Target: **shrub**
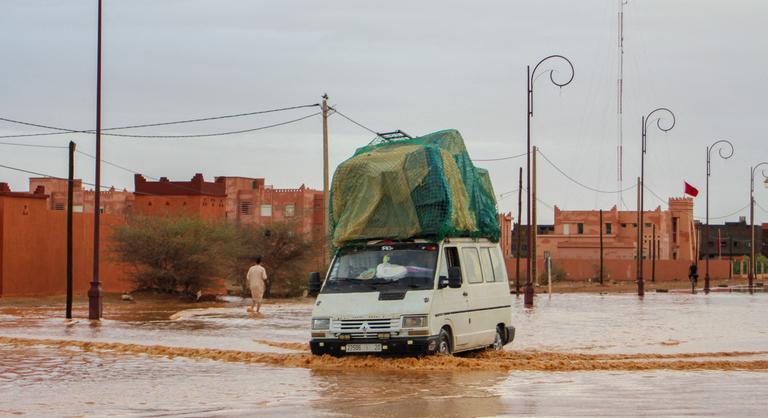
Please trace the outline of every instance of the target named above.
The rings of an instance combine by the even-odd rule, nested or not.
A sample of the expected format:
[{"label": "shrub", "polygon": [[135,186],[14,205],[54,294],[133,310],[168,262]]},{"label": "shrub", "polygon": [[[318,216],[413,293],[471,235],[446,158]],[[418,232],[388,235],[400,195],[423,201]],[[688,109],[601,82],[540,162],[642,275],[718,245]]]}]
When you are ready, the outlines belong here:
[{"label": "shrub", "polygon": [[227,241],[231,235],[229,228],[222,224],[184,217],[129,217],[125,225],[117,227],[113,232],[114,252],[119,260],[133,265],[135,269],[131,276],[138,289],[158,290],[163,292],[193,294],[206,287],[210,287],[219,270],[218,266],[224,256],[221,244]]}]

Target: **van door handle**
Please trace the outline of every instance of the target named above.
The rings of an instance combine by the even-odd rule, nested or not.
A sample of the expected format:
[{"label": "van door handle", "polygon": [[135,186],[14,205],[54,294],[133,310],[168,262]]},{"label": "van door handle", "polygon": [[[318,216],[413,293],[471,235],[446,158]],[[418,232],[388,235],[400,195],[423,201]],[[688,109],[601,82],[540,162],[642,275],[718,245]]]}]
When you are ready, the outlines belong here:
[{"label": "van door handle", "polygon": [[467,297],[468,296],[468,292],[464,291],[463,294],[463,296]]}]

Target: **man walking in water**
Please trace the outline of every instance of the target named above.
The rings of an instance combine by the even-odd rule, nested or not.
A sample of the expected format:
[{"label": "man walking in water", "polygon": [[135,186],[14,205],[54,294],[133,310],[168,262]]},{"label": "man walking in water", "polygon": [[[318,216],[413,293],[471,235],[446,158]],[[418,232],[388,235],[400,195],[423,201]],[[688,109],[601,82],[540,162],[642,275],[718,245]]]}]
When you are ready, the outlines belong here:
[{"label": "man walking in water", "polygon": [[261,265],[261,256],[258,256],[254,259],[256,264],[249,268],[247,275],[247,282],[250,288],[252,297],[252,306],[247,310],[252,311],[256,306],[256,313],[259,313],[263,298],[263,295],[265,290],[267,277],[266,270]]}]

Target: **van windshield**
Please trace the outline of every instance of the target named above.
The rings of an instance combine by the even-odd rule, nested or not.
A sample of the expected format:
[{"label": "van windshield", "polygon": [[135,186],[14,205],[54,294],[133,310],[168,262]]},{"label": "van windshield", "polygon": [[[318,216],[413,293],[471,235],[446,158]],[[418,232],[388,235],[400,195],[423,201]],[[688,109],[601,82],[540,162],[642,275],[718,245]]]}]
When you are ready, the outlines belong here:
[{"label": "van windshield", "polygon": [[338,252],[323,291],[325,293],[363,292],[401,289],[406,290],[410,289],[417,290],[432,289],[438,252],[438,244],[382,244],[372,246],[343,248]]}]

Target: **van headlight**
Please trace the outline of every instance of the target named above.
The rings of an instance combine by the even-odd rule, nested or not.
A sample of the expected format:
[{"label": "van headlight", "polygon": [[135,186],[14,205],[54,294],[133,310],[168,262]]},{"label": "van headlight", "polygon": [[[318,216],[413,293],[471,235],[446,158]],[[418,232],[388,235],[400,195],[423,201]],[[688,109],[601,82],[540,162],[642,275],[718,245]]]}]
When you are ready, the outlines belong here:
[{"label": "van headlight", "polygon": [[328,330],[330,326],[330,318],[312,318],[312,327],[310,327],[314,330]]},{"label": "van headlight", "polygon": [[428,325],[428,315],[412,315],[408,316],[402,316],[402,328],[426,328]]}]

